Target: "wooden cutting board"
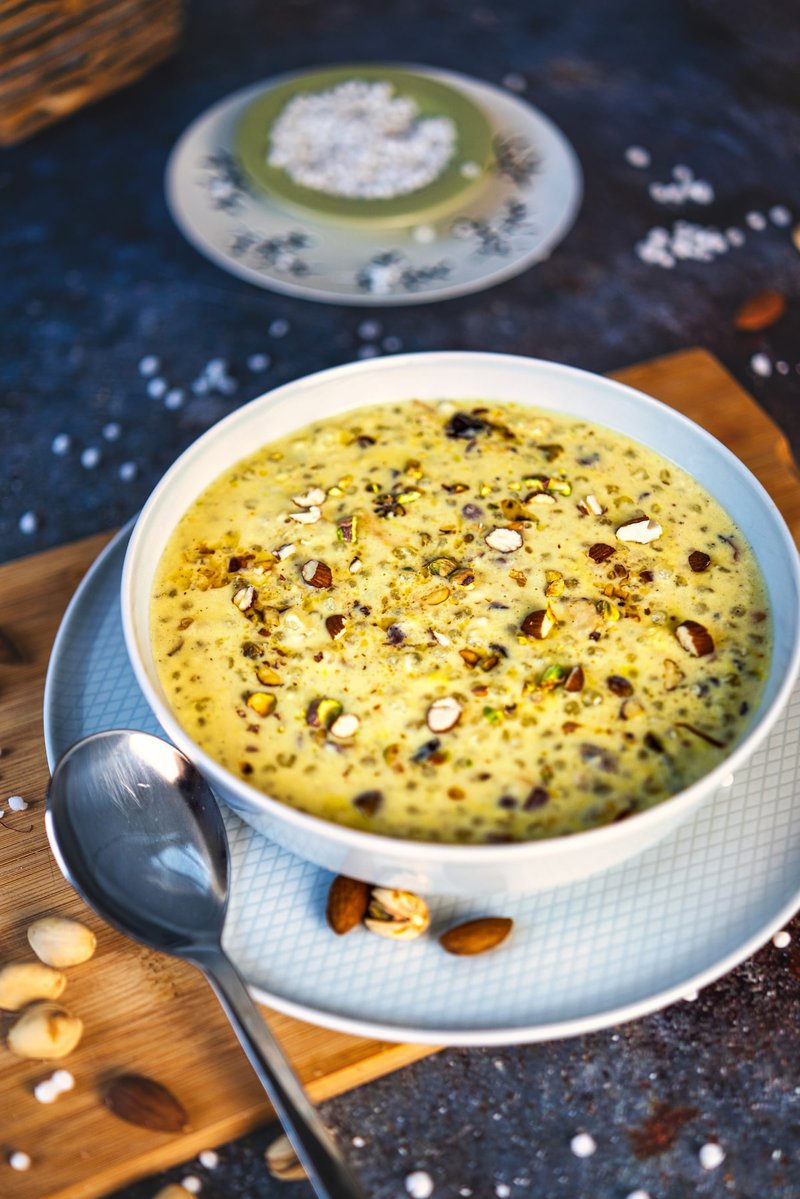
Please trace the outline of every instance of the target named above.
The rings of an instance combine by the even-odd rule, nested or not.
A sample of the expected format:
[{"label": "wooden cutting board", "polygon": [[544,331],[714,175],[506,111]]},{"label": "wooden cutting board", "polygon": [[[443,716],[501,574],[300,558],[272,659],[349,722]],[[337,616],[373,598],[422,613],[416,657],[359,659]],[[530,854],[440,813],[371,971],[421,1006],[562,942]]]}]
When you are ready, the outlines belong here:
[{"label": "wooden cutting board", "polygon": [[[219,1009],[202,979],[192,968],[142,949],[114,933],[87,911],[62,878],[50,854],[43,827],[44,796],[48,779],[41,725],[42,693],[50,648],[69,596],[110,535],[104,534],[0,567],[0,628],[10,635],[24,657],[22,663],[0,666],[0,807],[9,794],[20,793],[31,802],[27,812],[7,813],[0,827],[0,924],[2,961],[29,958],[25,929],[33,919],[51,912],[85,919],[98,933],[98,952],[90,963],[70,970],[65,1002],[86,1024],[80,1048],[65,1063],[76,1077],[76,1089],[51,1107],[36,1102],[32,1087],[51,1072],[49,1066],[19,1061],[0,1045],[0,1195],[23,1199],[93,1199],[137,1178],[183,1161],[270,1118],[270,1110]],[[800,479],[785,438],[754,401],[707,352],[694,349],[626,369],[615,376],[655,396],[694,418],[731,447],[759,478],[781,508],[796,538],[800,540]],[[316,1101],[361,1084],[431,1052],[427,1047],[388,1044],[330,1032],[272,1013],[264,1012]],[[106,1077],[120,1071],[142,1072],[162,1082],[181,1098],[190,1113],[191,1131],[177,1136],[149,1132],[117,1120],[100,1105],[99,1090]],[[19,1148],[34,1159],[29,1173],[15,1173],[6,1164],[7,1155]]]}]

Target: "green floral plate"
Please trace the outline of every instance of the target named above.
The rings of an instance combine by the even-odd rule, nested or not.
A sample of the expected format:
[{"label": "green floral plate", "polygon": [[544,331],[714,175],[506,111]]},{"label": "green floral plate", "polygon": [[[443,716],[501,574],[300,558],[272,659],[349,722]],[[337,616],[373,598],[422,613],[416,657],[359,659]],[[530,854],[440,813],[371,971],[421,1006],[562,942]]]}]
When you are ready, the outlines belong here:
[{"label": "green floral plate", "polygon": [[[281,205],[329,220],[386,227],[406,226],[441,216],[463,202],[468,193],[479,187],[494,160],[491,125],[481,108],[461,91],[432,77],[389,66],[357,64],[294,74],[254,98],[243,111],[235,131],[233,149],[252,183]],[[315,94],[352,80],[391,83],[395,95],[414,99],[421,117],[448,117],[456,127],[456,152],[436,179],[412,192],[386,199],[363,199],[332,195],[295,182],[284,169],[268,162],[270,135],[274,123],[289,102],[298,95]]]}]

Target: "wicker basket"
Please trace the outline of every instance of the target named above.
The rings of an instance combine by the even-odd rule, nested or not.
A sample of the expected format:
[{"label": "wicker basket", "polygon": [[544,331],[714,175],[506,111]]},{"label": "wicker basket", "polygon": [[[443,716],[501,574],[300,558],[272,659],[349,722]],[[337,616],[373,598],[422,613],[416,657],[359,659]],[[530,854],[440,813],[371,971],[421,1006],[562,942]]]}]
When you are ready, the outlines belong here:
[{"label": "wicker basket", "polygon": [[182,32],[184,0],[0,0],[0,144],[10,145],[83,106],[139,78],[175,50]]}]

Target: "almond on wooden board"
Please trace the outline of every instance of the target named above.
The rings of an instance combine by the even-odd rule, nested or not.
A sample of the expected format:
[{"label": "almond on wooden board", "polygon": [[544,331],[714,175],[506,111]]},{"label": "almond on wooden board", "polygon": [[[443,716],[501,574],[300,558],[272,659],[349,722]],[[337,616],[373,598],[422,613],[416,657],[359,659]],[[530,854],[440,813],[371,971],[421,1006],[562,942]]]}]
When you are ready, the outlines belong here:
[{"label": "almond on wooden board", "polygon": [[154,1131],[174,1133],[184,1131],[188,1124],[187,1114],[182,1104],[165,1086],[143,1075],[131,1074],[119,1074],[105,1088],[103,1098],[105,1105],[112,1114],[125,1121]]},{"label": "almond on wooden board", "polygon": [[358,925],[366,914],[369,901],[370,886],[362,881],[339,875],[333,880],[328,895],[326,913],[328,924],[337,935],[344,935]]},{"label": "almond on wooden board", "polygon": [[733,320],[734,327],[739,331],[754,332],[763,330],[774,324],[784,315],[787,305],[785,297],[779,292],[773,289],[767,289],[751,296],[740,305],[735,314]]},{"label": "almond on wooden board", "polygon": [[510,918],[492,917],[485,917],[469,921],[455,927],[442,934],[439,939],[441,945],[449,953],[462,956],[481,954],[501,944],[512,930],[513,922]]}]

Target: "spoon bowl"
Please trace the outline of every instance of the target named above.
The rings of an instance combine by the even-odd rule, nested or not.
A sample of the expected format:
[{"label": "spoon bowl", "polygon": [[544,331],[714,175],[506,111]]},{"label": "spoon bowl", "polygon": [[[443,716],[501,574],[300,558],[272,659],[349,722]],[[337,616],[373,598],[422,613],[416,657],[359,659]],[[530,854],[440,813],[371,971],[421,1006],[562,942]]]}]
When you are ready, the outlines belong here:
[{"label": "spoon bowl", "polygon": [[203,971],[222,1005],[252,1065],[264,1087],[320,1199],[365,1199],[363,1194],[250,997],[245,984],[221,946],[229,886],[229,855],[224,823],[210,788],[191,762],[170,744],[154,736],[131,730],[113,730],[92,735],[73,745],[56,765],[48,792],[45,820],[49,841],[63,874],[92,909],[121,932],[154,949],[186,959]]}]

